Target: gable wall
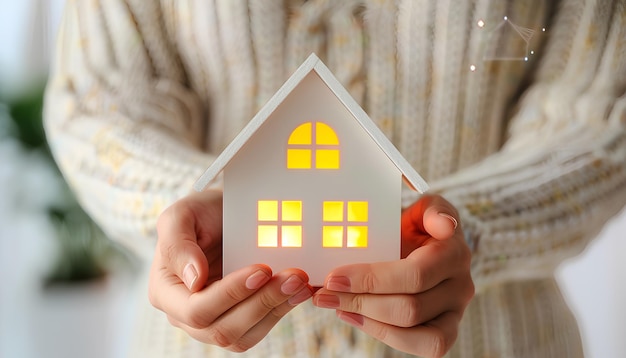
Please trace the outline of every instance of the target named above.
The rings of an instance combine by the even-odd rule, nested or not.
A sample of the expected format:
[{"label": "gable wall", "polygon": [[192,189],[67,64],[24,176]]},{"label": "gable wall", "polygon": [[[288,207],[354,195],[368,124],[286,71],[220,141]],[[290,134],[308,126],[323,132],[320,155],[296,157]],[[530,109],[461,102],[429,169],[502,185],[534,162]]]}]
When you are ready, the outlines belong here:
[{"label": "gable wall", "polygon": [[[320,257],[331,268],[351,261],[377,261],[381,259],[397,259],[399,255],[399,229],[401,174],[334,95],[315,73],[310,73],[294,90],[232,160],[224,171],[225,192],[224,197],[224,261],[226,270],[254,262],[268,263],[274,270],[289,267],[303,267],[310,275],[323,278],[327,270],[323,269],[317,274],[311,273],[320,267]],[[290,170],[286,168],[287,141],[292,130],[303,122],[320,120],[332,126],[340,139],[340,170]],[[321,249],[322,204],[323,200],[369,201],[369,244],[367,249]],[[303,247],[277,249],[256,247],[257,200],[303,200]]]}]

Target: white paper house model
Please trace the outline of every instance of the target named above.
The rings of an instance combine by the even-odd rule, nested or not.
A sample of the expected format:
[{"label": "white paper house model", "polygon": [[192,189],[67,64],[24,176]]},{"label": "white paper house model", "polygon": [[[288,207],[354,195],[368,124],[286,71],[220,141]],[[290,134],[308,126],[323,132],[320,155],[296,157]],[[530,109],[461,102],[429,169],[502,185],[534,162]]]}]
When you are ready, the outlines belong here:
[{"label": "white paper house model", "polygon": [[223,261],[224,275],[247,265],[258,263],[268,264],[275,271],[297,266],[309,274],[311,285],[321,286],[330,270],[338,266],[354,263],[396,260],[400,258],[400,227],[402,178],[414,190],[425,192],[427,185],[365,113],[316,55],[312,54],[287,81],[197,181],[193,187],[200,192],[223,171]]}]

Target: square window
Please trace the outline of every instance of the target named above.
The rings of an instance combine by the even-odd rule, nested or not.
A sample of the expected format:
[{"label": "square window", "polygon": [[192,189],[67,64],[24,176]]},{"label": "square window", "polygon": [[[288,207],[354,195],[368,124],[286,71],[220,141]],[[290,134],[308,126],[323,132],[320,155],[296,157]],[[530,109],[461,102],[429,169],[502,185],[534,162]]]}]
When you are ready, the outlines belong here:
[{"label": "square window", "polygon": [[368,222],[368,202],[360,201],[349,201],[348,204],[348,214],[347,212],[349,222]]},{"label": "square window", "polygon": [[323,247],[343,247],[343,226],[323,226]]},{"label": "square window", "polygon": [[348,226],[347,231],[347,247],[360,248],[366,248],[368,244],[368,226]]},{"label": "square window", "polygon": [[312,155],[310,149],[287,149],[287,169],[311,169]]},{"label": "square window", "polygon": [[339,169],[339,150],[335,149],[317,149],[316,152],[316,169]]},{"label": "square window", "polygon": [[343,213],[344,203],[340,201],[324,201],[323,204],[323,221],[332,222],[343,222]]},{"label": "square window", "polygon": [[282,201],[282,221],[302,221],[302,201]]},{"label": "square window", "polygon": [[269,200],[258,200],[258,221],[278,221],[278,202],[274,200],[275,201]]},{"label": "square window", "polygon": [[278,229],[276,225],[258,225],[258,247],[278,247]]},{"label": "square window", "polygon": [[302,247],[302,227],[298,225],[284,225],[281,229],[281,247]]}]

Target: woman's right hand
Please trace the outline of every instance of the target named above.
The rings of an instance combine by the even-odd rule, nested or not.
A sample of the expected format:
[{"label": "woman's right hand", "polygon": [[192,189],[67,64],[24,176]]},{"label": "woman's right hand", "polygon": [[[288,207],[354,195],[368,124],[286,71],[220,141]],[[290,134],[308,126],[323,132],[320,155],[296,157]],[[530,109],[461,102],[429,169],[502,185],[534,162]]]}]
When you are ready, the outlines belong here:
[{"label": "woman's right hand", "polygon": [[200,193],[193,193],[175,203],[162,213],[157,224],[158,240],[149,278],[149,296],[151,304],[165,313],[170,322],[201,342],[217,345],[231,351],[244,352],[263,339],[275,324],[295,306],[311,297],[313,290],[309,284],[306,273],[297,269],[288,269],[274,275],[268,266],[261,264],[247,266],[222,278],[222,192],[208,190]]}]

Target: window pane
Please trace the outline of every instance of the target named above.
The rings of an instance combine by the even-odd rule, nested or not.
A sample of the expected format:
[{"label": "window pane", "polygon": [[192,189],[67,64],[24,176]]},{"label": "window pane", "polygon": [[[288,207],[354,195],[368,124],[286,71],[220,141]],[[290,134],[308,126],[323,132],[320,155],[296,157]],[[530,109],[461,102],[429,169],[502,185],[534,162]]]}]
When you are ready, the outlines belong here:
[{"label": "window pane", "polygon": [[339,150],[333,149],[335,150],[318,149],[320,150],[316,150],[316,169],[339,169]]},{"label": "window pane", "polygon": [[352,201],[348,203],[348,221],[353,222],[368,222],[368,202],[360,202]]},{"label": "window pane", "polygon": [[343,221],[343,211],[344,203],[340,201],[325,201],[323,204],[323,221],[332,222],[339,222]]},{"label": "window pane", "polygon": [[278,231],[276,225],[258,225],[258,247],[277,247],[278,241]]},{"label": "window pane", "polygon": [[282,221],[302,221],[302,201],[282,201]]},{"label": "window pane", "polygon": [[293,225],[284,225],[281,229],[281,243],[282,247],[302,247],[302,230],[301,226]]},{"label": "window pane", "polygon": [[312,144],[312,125],[309,121],[297,127],[291,134],[288,141],[288,144],[293,145],[308,145]]},{"label": "window pane", "polygon": [[269,200],[259,200],[258,203],[258,221],[278,221],[278,202]]},{"label": "window pane", "polygon": [[343,226],[323,226],[323,247],[343,247]]},{"label": "window pane", "polygon": [[368,243],[368,226],[348,226],[347,231],[347,247],[362,248],[366,248]]},{"label": "window pane", "polygon": [[312,160],[311,157],[311,149],[287,149],[287,169],[310,169]]},{"label": "window pane", "polygon": [[322,122],[316,122],[316,144],[321,145],[339,145],[339,142],[335,132],[331,127],[326,124]]}]

